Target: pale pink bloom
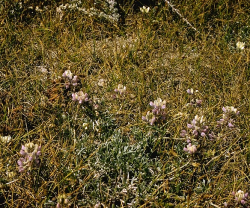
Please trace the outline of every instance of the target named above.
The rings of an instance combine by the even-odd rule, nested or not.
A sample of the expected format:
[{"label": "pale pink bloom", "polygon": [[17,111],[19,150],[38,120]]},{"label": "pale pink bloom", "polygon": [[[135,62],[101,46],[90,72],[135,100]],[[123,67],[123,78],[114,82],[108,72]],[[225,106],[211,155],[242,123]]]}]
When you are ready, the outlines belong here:
[{"label": "pale pink bloom", "polygon": [[187,134],[186,130],[181,130],[180,136],[184,138]]},{"label": "pale pink bloom", "polygon": [[20,158],[17,162],[19,167],[19,172],[23,172],[27,167],[30,170],[33,163],[33,161],[37,164],[39,163],[39,159],[38,159],[41,154],[41,146],[37,146],[39,145],[32,143],[28,143],[24,145],[23,144],[20,153],[23,157],[24,158]]},{"label": "pale pink bloom", "polygon": [[156,119],[155,115],[149,111],[148,111],[145,117],[144,115],[142,118],[144,121],[147,121],[151,124],[149,125],[153,125],[155,123]]},{"label": "pale pink bloom", "polygon": [[100,79],[97,84],[99,85],[97,86],[104,87],[106,84],[106,80],[104,79]]},{"label": "pale pink bloom", "polygon": [[197,114],[194,119],[191,122],[191,124],[187,124],[187,128],[192,129],[193,129],[193,133],[195,136],[202,135],[200,136],[205,137],[207,132],[208,132],[208,126],[206,126],[204,125],[205,119],[202,115],[200,118]]},{"label": "pale pink bloom", "polygon": [[65,86],[67,90],[70,86],[70,83],[68,82],[67,83],[66,81]]},{"label": "pale pink bloom", "polygon": [[67,78],[71,80],[73,75],[71,71],[70,70],[66,70],[62,75],[62,77]]},{"label": "pale pink bloom", "polygon": [[88,94],[86,93],[81,92],[83,91],[78,91],[80,92],[72,93],[72,100],[74,101],[78,101],[80,105],[83,101],[85,102],[89,101]]},{"label": "pale pink bloom", "polygon": [[233,128],[234,126],[234,121],[233,116],[236,115],[236,116],[239,115],[240,112],[235,108],[232,106],[225,106],[227,107],[223,107],[222,109],[224,113],[223,113],[222,117],[218,122],[217,120],[218,125],[228,125],[229,128]]},{"label": "pale pink bloom", "polygon": [[196,99],[196,104],[197,106],[201,106],[202,102],[202,100]]},{"label": "pale pink bloom", "polygon": [[161,98],[156,98],[158,99],[153,102],[151,100],[150,105],[150,106],[154,108],[152,111],[155,115],[159,115],[159,114],[163,115],[165,113],[161,111],[166,108],[166,103],[165,99],[163,102]]},{"label": "pale pink bloom", "polygon": [[194,90],[191,88],[192,89],[188,89],[187,92],[189,94],[194,94]]},{"label": "pale pink bloom", "polygon": [[223,112],[228,113],[235,113],[237,116],[239,113],[239,111],[235,108],[232,106],[227,106],[222,108]]},{"label": "pale pink bloom", "polygon": [[166,101],[164,100],[163,102],[161,98],[157,98],[153,103],[151,100],[150,105],[151,106],[155,108],[158,108],[165,109],[166,105]]},{"label": "pale pink bloom", "polygon": [[61,208],[62,207],[59,202],[58,202],[56,206],[56,208]]},{"label": "pale pink bloom", "polygon": [[186,146],[183,150],[189,153],[190,154],[194,154],[197,150],[196,146],[191,144],[190,142],[187,146],[187,148]]}]

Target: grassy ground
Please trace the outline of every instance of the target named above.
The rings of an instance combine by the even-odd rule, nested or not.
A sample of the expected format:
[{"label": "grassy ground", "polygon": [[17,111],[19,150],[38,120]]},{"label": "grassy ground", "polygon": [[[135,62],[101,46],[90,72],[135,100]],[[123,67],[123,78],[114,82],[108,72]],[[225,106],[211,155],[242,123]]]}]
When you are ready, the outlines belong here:
[{"label": "grassy ground", "polygon": [[[148,13],[134,12],[130,9],[126,9],[125,24],[120,25],[99,17],[86,15],[79,11],[70,11],[56,12],[56,7],[38,12],[27,11],[14,14],[7,6],[1,8],[0,27],[0,149],[0,202],[3,207],[222,207],[248,207],[250,203],[244,195],[249,191],[250,155],[249,131],[250,109],[250,64],[249,35],[250,29],[249,6],[247,2],[197,2],[192,5],[183,0],[173,6],[182,14],[183,18],[167,4],[152,8]],[[245,42],[245,49],[237,47],[237,42]],[[82,102],[80,97],[79,91],[83,91]]]}]

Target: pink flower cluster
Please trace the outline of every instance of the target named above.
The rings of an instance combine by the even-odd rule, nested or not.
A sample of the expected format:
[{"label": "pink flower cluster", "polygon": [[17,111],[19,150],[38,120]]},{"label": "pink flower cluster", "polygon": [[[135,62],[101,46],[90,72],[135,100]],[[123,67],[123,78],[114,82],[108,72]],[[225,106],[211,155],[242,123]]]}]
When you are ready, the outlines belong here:
[{"label": "pink flower cluster", "polygon": [[194,119],[191,122],[191,124],[187,124],[187,126],[188,128],[193,130],[192,132],[195,137],[198,137],[199,135],[203,137],[205,137],[208,132],[208,126],[204,125],[204,121],[205,121],[202,115],[200,118],[197,114]]},{"label": "pink flower cluster", "polygon": [[75,75],[74,77],[71,71],[70,70],[66,70],[62,75],[63,78],[65,78],[65,86],[67,90],[70,86],[70,85],[77,86],[79,80],[77,76]]},{"label": "pink flower cluster", "polygon": [[224,113],[223,113],[222,117],[223,118],[218,121],[217,122],[219,126],[223,125],[227,125],[229,128],[233,128],[234,126],[234,121],[233,117],[234,117],[238,115],[239,115],[239,111],[235,108],[232,106],[225,106],[227,107],[223,107],[222,109]]},{"label": "pink flower cluster", "polygon": [[74,101],[78,101],[80,105],[83,101],[85,102],[89,101],[88,94],[86,93],[81,92],[83,91],[78,91],[80,92],[72,93],[72,100]]},{"label": "pink flower cluster", "polygon": [[[203,124],[205,120],[202,115],[200,118],[197,114],[193,120],[192,120],[190,124],[187,124],[187,128],[192,129],[192,133],[196,138],[200,136],[202,137],[206,137],[207,136],[211,139],[215,138],[213,132],[209,134],[208,132],[209,130],[208,126]],[[187,136],[187,132],[186,130],[182,130],[180,134],[180,136],[184,138],[185,137]],[[188,138],[188,142],[190,141]]]},{"label": "pink flower cluster", "polygon": [[188,143],[187,147],[184,148],[184,152],[185,151],[191,154],[194,154],[197,150],[196,146],[191,144],[191,137],[193,137],[197,139],[199,137],[207,137],[211,140],[213,140],[215,137],[214,132],[210,132],[209,134],[209,128],[206,124],[205,126],[205,120],[203,116],[200,116],[196,115],[194,119],[189,123],[187,124],[187,128],[190,129],[191,129],[191,135],[193,136],[190,136],[186,130],[181,130],[180,136],[187,139],[187,143]]},{"label": "pink flower cluster", "polygon": [[35,164],[39,164],[39,157],[41,154],[41,146],[37,146],[39,145],[32,143],[28,143],[24,145],[23,144],[20,153],[23,157],[18,160],[18,166],[19,172],[23,172],[26,169],[31,170],[32,165],[35,163]]},{"label": "pink flower cluster", "polygon": [[148,111],[146,115],[146,116],[141,117],[143,118],[141,119],[150,123],[150,125],[152,125],[156,122],[161,120],[165,120],[165,113],[164,109],[166,108],[166,103],[165,99],[163,102],[161,98],[156,98],[158,99],[153,102],[151,100],[150,105],[150,106],[154,108],[153,109],[152,112]]}]

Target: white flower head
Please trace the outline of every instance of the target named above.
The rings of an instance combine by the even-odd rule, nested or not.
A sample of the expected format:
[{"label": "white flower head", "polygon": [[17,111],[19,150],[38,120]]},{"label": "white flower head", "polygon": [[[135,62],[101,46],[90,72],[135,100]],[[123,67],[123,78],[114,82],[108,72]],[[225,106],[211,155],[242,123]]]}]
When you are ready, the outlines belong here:
[{"label": "white flower head", "polygon": [[156,98],[158,99],[153,102],[150,102],[150,105],[155,108],[160,108],[164,109],[166,106],[166,102],[164,99],[163,102],[161,98]]},{"label": "white flower head", "polygon": [[100,79],[97,84],[98,86],[103,87],[106,85],[106,79]]},{"label": "white flower head", "polygon": [[89,101],[88,94],[86,93],[81,92],[83,91],[78,91],[80,92],[72,93],[72,100],[75,101],[79,101],[79,105],[80,104],[84,101],[85,102]]},{"label": "white flower head", "polygon": [[193,88],[189,89],[187,91],[188,94],[194,94],[194,92]]},{"label": "white flower head", "polygon": [[191,144],[190,142],[187,146],[187,148],[186,146],[183,150],[189,153],[189,154],[193,154],[197,151],[197,147],[196,146]]},{"label": "white flower head", "polygon": [[11,136],[10,135],[8,136],[0,136],[0,140],[4,143],[9,143],[11,140]]},{"label": "white flower head", "polygon": [[143,13],[148,13],[150,9],[150,7],[146,7],[144,6],[140,8],[140,11]]},{"label": "white flower head", "polygon": [[243,42],[237,42],[236,45],[237,49],[243,50],[245,46],[245,43]]},{"label": "white flower head", "polygon": [[240,190],[239,190],[235,193],[236,192],[231,193],[235,196],[235,199],[238,203],[245,204],[248,196],[248,193],[244,193],[244,191]]},{"label": "white flower head", "polygon": [[121,85],[123,84],[118,84],[118,85],[117,89],[113,90],[116,92],[120,92],[118,93],[123,94],[126,92],[126,86]]},{"label": "white flower head", "polygon": [[70,70],[66,70],[63,74],[62,77],[66,78],[66,77],[71,80],[73,76],[72,72]]},{"label": "white flower head", "polygon": [[244,197],[244,191],[240,190],[237,192],[236,191],[235,197],[237,197],[240,202]]},{"label": "white flower head", "polygon": [[202,115],[201,117],[197,115],[196,115],[194,119],[195,121],[201,123],[199,124],[203,124],[205,120],[205,119]]},{"label": "white flower head", "polygon": [[239,114],[239,110],[238,112],[237,108],[235,108],[232,106],[225,106],[227,107],[223,107],[222,109],[224,113],[232,113]]}]

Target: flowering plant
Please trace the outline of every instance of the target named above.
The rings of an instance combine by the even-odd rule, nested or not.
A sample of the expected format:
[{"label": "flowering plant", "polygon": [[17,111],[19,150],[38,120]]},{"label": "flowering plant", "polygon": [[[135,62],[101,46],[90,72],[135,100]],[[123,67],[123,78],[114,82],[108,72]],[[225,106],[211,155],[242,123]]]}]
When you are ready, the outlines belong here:
[{"label": "flowering plant", "polygon": [[231,128],[234,127],[234,121],[233,117],[239,115],[240,112],[235,108],[232,106],[227,106],[222,108],[223,112],[224,112],[222,116],[222,117],[223,118],[218,121],[217,122],[219,126],[224,125],[229,125],[227,126]]},{"label": "flowering plant", "polygon": [[152,108],[153,106],[152,112],[148,111],[146,115],[142,117],[142,120],[147,121],[152,125],[156,122],[161,120],[165,120],[165,113],[164,109],[166,108],[166,103],[165,99],[163,102],[161,98],[156,98],[158,99],[153,102],[151,100],[150,105]]},{"label": "flowering plant", "polygon": [[236,48],[242,50],[244,49],[245,45],[245,43],[243,42],[237,42],[236,44]]},{"label": "flowering plant", "polygon": [[78,91],[80,92],[72,93],[72,100],[74,101],[78,101],[80,105],[83,101],[85,102],[89,101],[88,94],[86,93],[81,92],[83,91]]},{"label": "flowering plant", "polygon": [[119,92],[121,95],[125,93],[126,91],[126,86],[121,85],[123,84],[118,84],[118,85],[117,89],[114,90],[115,92]]},{"label": "flowering plant", "polygon": [[35,164],[39,164],[39,157],[41,154],[41,146],[37,146],[39,145],[32,143],[28,143],[24,145],[23,144],[20,153],[23,157],[18,160],[18,166],[19,172],[23,172],[26,169],[31,170],[32,165],[35,163]]},{"label": "flowering plant", "polygon": [[239,189],[236,193],[234,192],[231,193],[235,196],[235,199],[238,203],[245,204],[248,196],[248,193],[244,193],[244,191],[240,190]]},{"label": "flowering plant", "polygon": [[79,81],[78,77],[75,75],[74,77],[73,74],[70,70],[66,70],[62,75],[62,76],[65,80],[65,86],[67,90],[70,86],[71,85],[75,86],[73,87],[77,86],[77,85]]},{"label": "flowering plant", "polygon": [[140,8],[140,11],[143,13],[148,13],[150,9],[150,7],[146,7],[144,6]]},{"label": "flowering plant", "polygon": [[183,150],[189,153],[189,154],[193,154],[197,151],[197,147],[196,146],[191,144],[190,142],[187,146],[187,148],[186,146]]}]

